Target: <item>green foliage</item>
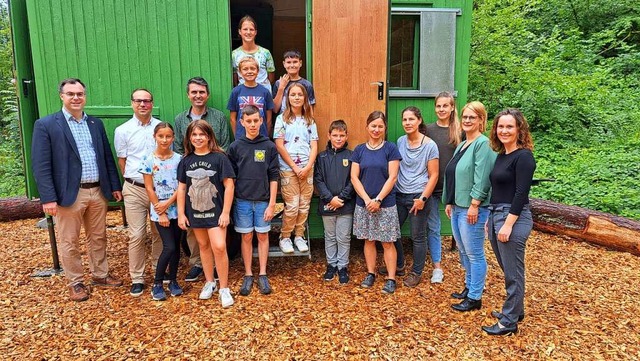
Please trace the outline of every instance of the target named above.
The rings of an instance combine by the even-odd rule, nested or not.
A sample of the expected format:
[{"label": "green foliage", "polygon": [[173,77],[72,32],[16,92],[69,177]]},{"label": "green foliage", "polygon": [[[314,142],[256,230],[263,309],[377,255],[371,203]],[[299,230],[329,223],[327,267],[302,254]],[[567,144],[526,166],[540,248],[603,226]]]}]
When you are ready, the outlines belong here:
[{"label": "green foliage", "polygon": [[557,178],[557,182],[536,187],[533,194],[540,197],[640,219],[640,175],[636,148],[639,142],[640,101],[640,4],[636,1],[593,0],[587,1],[567,0],[478,0],[475,8],[470,71],[470,98],[483,101],[492,115],[507,107],[519,107],[528,118],[536,141],[537,177]]}]

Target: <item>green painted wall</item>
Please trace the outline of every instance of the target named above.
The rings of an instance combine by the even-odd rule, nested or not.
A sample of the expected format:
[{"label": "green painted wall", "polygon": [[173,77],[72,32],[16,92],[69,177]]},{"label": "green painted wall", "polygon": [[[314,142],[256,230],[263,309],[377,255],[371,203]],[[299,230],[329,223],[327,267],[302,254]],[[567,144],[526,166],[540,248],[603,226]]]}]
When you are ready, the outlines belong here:
[{"label": "green painted wall", "polygon": [[[30,130],[36,118],[59,110],[61,106],[56,87],[61,78],[78,77],[87,85],[87,113],[103,118],[110,140],[116,127],[131,117],[130,94],[133,89],[140,87],[148,88],[154,95],[156,116],[163,120],[173,121],[175,115],[189,106],[185,86],[191,76],[203,76],[209,81],[211,89],[210,105],[225,110],[231,84],[229,8],[228,2],[223,0],[212,1],[204,0],[181,1],[161,0],[82,0],[12,0],[25,3],[29,22],[29,36],[33,57],[33,70],[38,91],[37,103],[39,111],[35,117],[23,114],[22,122],[25,133],[25,149],[30,150]],[[36,196],[35,187],[29,186],[29,196]]]},{"label": "green painted wall", "polygon": [[[457,8],[462,9],[462,15],[457,17],[456,30],[456,45],[455,74],[454,87],[458,94],[456,102],[459,109],[466,103],[467,99],[470,49],[472,17],[472,10],[473,4],[472,0],[435,0],[431,1],[419,0],[392,0],[392,7],[398,7]],[[434,109],[434,98],[407,98],[389,97],[388,106],[389,132],[389,140],[395,140],[404,134],[401,124],[401,110],[410,105],[420,108],[426,122],[435,122],[436,120]]]}]

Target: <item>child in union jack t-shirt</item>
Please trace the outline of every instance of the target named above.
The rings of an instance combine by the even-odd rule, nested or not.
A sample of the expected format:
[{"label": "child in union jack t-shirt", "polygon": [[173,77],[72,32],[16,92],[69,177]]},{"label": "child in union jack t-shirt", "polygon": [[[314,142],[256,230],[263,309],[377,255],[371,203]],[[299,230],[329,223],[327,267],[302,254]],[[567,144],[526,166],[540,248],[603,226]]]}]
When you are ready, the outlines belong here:
[{"label": "child in union jack t-shirt", "polygon": [[230,113],[231,126],[234,133],[235,139],[240,139],[245,136],[245,129],[238,120],[242,118],[242,111],[246,105],[252,105],[258,108],[260,113],[260,117],[266,120],[262,125],[260,129],[260,134],[269,137],[269,130],[271,129],[272,117],[272,111],[274,104],[272,96],[269,90],[255,81],[259,70],[258,62],[252,57],[248,56],[239,61],[238,68],[245,82],[237,86],[232,91],[227,106]]}]

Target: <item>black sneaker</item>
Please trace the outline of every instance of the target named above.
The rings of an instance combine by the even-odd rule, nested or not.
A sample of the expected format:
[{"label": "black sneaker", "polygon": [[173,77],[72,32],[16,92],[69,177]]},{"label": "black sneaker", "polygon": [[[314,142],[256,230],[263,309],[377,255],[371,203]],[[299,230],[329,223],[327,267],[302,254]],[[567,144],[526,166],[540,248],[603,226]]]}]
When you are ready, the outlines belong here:
[{"label": "black sneaker", "polygon": [[250,294],[254,279],[252,275],[245,275],[243,278],[243,282],[239,292],[241,296],[247,296]]},{"label": "black sneaker", "polygon": [[348,272],[347,267],[343,267],[343,268],[338,269],[338,273],[339,283],[341,284],[345,284],[349,282],[349,276]]},{"label": "black sneaker", "polygon": [[203,272],[203,268],[198,266],[193,266],[188,273],[185,278],[186,283],[187,282],[193,282],[197,281],[199,277]]},{"label": "black sneaker", "polygon": [[[405,276],[406,272],[405,268],[406,265],[402,267],[397,267],[396,272],[396,276],[403,277],[401,276]],[[381,275],[388,276],[388,272],[386,267],[384,266],[382,266],[378,268],[378,273]]]},{"label": "black sneaker", "polygon": [[376,276],[372,273],[368,273],[364,280],[361,282],[360,287],[365,288],[371,288],[373,285],[375,281]]},{"label": "black sneaker", "polygon": [[133,283],[130,290],[130,295],[134,297],[138,297],[139,296],[143,293],[144,285],[141,283]]},{"label": "black sneaker", "polygon": [[266,295],[272,293],[272,289],[270,285],[268,280],[267,275],[259,275],[257,282],[260,293]]},{"label": "black sneaker", "polygon": [[324,280],[327,281],[331,281],[335,276],[338,271],[338,268],[329,264],[327,264],[326,272],[325,273],[323,277]]},{"label": "black sneaker", "polygon": [[382,293],[387,294],[392,294],[395,292],[396,288],[396,281],[392,279],[387,279],[385,282],[385,284],[382,289]]}]

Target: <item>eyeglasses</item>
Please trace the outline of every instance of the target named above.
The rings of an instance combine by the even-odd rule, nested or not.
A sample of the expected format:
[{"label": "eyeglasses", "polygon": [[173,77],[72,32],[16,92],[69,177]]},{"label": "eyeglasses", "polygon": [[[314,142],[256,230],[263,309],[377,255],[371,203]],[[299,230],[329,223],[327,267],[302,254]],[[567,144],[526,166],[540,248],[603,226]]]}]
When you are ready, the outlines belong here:
[{"label": "eyeglasses", "polygon": [[132,99],[132,102],[137,105],[142,105],[144,103],[149,104],[153,103],[153,99]]},{"label": "eyeglasses", "polygon": [[77,93],[71,92],[65,92],[64,95],[70,98],[74,98],[76,97],[80,99],[84,98],[86,94],[83,92],[75,92]]},{"label": "eyeglasses", "polygon": [[478,119],[478,116],[462,116],[462,119],[465,120],[474,120]]}]

